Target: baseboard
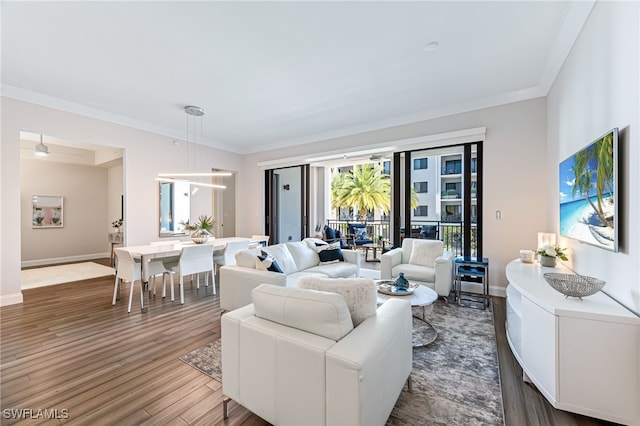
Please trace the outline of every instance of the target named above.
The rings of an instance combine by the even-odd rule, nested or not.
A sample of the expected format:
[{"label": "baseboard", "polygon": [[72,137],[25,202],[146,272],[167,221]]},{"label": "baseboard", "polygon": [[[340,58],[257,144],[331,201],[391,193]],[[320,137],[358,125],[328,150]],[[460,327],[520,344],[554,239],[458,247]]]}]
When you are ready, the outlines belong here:
[{"label": "baseboard", "polygon": [[[463,281],[462,284],[462,291],[465,292],[481,294],[483,293],[483,288],[481,283],[474,283]],[[497,286],[489,286],[489,293],[491,296],[506,297],[506,288]]]},{"label": "baseboard", "polygon": [[490,285],[489,290],[490,295],[505,298],[506,296],[506,288],[504,287],[495,286],[491,286]]},{"label": "baseboard", "polygon": [[33,260],[29,261],[21,261],[21,268],[27,267],[48,265],[64,263],[68,263],[84,261],[97,259],[104,258],[110,258],[110,252],[106,252],[102,253],[98,253],[54,258]]},{"label": "baseboard", "polygon": [[0,296],[0,306],[5,306],[24,303],[23,302],[23,296],[21,292],[12,294],[6,295],[4,295]]}]

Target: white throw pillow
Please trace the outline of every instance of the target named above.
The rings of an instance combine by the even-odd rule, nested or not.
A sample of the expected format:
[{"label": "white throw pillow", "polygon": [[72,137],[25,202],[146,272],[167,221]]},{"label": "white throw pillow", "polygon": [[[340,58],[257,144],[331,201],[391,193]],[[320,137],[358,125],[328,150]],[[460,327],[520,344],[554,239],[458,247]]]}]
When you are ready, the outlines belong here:
[{"label": "white throw pillow", "polygon": [[319,261],[319,256],[314,248],[309,247],[308,243],[304,241],[298,242],[289,242],[285,243],[295,262],[298,271],[302,271],[304,270],[318,265]]},{"label": "white throw pillow", "polygon": [[298,279],[298,287],[303,288],[336,293],[341,295],[347,303],[354,327],[359,325],[363,321],[372,316],[375,315],[377,306],[377,289],[373,280],[368,278],[324,278],[308,276],[303,276]]},{"label": "white throw pillow", "polygon": [[436,258],[443,254],[443,242],[438,240],[413,240],[412,249],[409,261],[409,264],[434,267]]},{"label": "white throw pillow", "polygon": [[256,267],[256,260],[257,256],[261,254],[261,247],[256,248],[238,251],[235,255],[235,260],[237,266],[245,267],[255,269]]},{"label": "white throw pillow", "polygon": [[266,284],[262,284],[252,290],[252,300],[254,307],[254,313],[258,317],[337,341],[354,329],[348,307],[343,297],[336,293],[294,288],[283,287]]},{"label": "white throw pillow", "polygon": [[303,241],[309,245],[309,247],[315,250],[317,246],[325,245],[329,244],[327,242],[321,239],[313,237],[308,237],[303,240]]},{"label": "white throw pillow", "polygon": [[273,246],[262,247],[262,251],[266,252],[275,258],[278,264],[282,270],[287,275],[298,271],[297,266],[290,252],[285,244],[271,245]]}]

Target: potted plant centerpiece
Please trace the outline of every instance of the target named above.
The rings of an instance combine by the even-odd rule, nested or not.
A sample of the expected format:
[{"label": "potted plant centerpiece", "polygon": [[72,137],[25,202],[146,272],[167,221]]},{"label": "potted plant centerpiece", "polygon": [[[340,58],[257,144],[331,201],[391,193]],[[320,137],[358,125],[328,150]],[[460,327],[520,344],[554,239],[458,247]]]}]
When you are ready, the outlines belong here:
[{"label": "potted plant centerpiece", "polygon": [[568,259],[565,253],[566,248],[561,248],[557,246],[546,245],[538,250],[537,253],[540,257],[540,265],[548,267],[556,267],[556,259],[559,258],[564,261],[567,261]]},{"label": "potted plant centerpiece", "polygon": [[199,244],[206,243],[212,235],[212,231],[215,221],[212,217],[205,215],[200,215],[195,223],[191,224],[187,221],[181,223],[184,225],[185,229],[191,232],[191,240],[195,243]]}]

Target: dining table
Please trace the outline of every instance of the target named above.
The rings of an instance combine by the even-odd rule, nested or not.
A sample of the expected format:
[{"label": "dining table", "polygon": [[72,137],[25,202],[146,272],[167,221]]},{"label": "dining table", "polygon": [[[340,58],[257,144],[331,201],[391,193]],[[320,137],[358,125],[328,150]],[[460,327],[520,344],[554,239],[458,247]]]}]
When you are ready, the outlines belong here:
[{"label": "dining table", "polygon": [[[141,309],[142,314],[148,312],[148,308],[150,300],[148,264],[150,260],[180,256],[181,252],[184,247],[196,245],[196,243],[189,241],[182,241],[178,242],[172,241],[166,244],[160,243],[121,247],[122,249],[128,251],[136,260],[140,260],[142,286],[143,296],[145,300]],[[234,241],[245,241],[252,242],[251,238],[243,237],[225,237],[221,238],[212,238],[208,241],[201,244],[214,245],[214,252],[225,248],[227,243]]]}]

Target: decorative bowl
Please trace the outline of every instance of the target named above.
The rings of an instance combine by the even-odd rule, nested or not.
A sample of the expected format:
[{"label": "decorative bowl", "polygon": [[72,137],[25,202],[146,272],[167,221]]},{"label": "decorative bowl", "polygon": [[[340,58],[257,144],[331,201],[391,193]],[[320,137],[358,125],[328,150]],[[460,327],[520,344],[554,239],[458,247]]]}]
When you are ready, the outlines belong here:
[{"label": "decorative bowl", "polygon": [[399,287],[395,285],[394,281],[390,280],[382,280],[377,282],[378,292],[383,294],[397,296],[404,296],[413,294],[414,291],[417,285],[413,283],[409,283],[408,288]]},{"label": "decorative bowl", "polygon": [[543,276],[550,286],[567,297],[576,297],[580,299],[587,296],[593,295],[602,289],[606,282],[595,278],[581,275],[557,273],[544,273]]}]

